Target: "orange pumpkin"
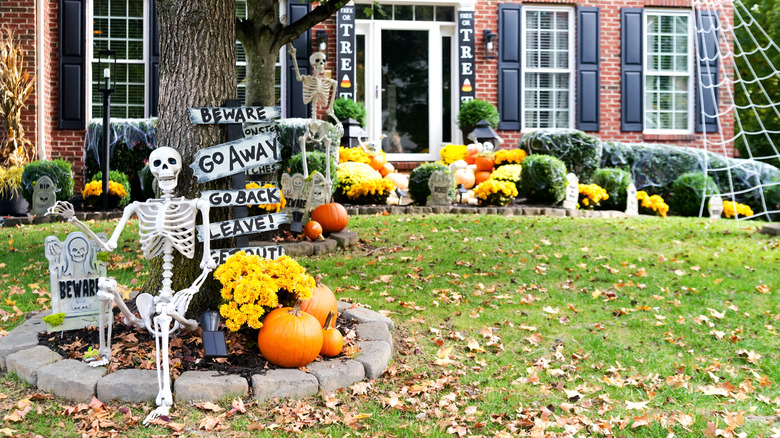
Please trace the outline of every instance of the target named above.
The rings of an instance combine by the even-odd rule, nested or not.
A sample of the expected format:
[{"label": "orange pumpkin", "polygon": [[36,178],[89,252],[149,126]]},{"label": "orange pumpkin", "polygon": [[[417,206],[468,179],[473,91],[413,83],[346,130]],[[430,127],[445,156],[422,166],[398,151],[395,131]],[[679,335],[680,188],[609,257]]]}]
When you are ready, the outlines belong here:
[{"label": "orange pumpkin", "polygon": [[475,164],[476,160],[476,155],[467,155],[463,160],[468,164],[466,165],[471,165]]},{"label": "orange pumpkin", "polygon": [[318,222],[314,221],[309,221],[304,227],[303,234],[310,239],[314,240],[322,237],[322,226]]},{"label": "orange pumpkin", "polygon": [[482,152],[484,146],[480,143],[472,143],[467,146],[467,154],[472,156]]},{"label": "orange pumpkin", "polygon": [[315,317],[320,322],[320,327],[324,326],[327,316],[331,312],[337,312],[337,301],[335,296],[331,289],[322,283],[322,275],[317,275],[315,278],[316,285],[312,292],[312,297],[306,300],[301,303],[301,310]]},{"label": "orange pumpkin", "polygon": [[476,185],[478,185],[487,180],[490,178],[492,172],[488,171],[479,171],[475,173],[475,181]]},{"label": "orange pumpkin", "polygon": [[[331,311],[328,315],[323,330],[323,342],[320,354],[324,356],[332,357],[340,354],[342,350],[344,342],[342,334],[335,327],[335,312]],[[333,326],[330,325],[333,320]]]},{"label": "orange pumpkin", "polygon": [[258,344],[261,354],[271,363],[278,366],[288,368],[296,368],[307,365],[315,359],[322,348],[323,338],[322,328],[316,318],[300,310],[301,305],[299,300],[293,308],[278,308],[270,312],[266,317],[258,334]]},{"label": "orange pumpkin", "polygon": [[463,184],[466,189],[471,189],[475,184],[475,175],[471,170],[467,169],[459,169],[454,173],[454,177],[456,184]]},{"label": "orange pumpkin", "polygon": [[379,169],[378,169],[382,177],[384,177],[396,171],[394,167],[391,163],[387,162]]},{"label": "orange pumpkin", "polygon": [[311,214],[311,220],[318,222],[322,227],[323,233],[331,233],[341,231],[347,227],[349,216],[347,213],[345,208],[339,203],[329,203],[318,206]]},{"label": "orange pumpkin", "polygon": [[380,154],[373,155],[369,164],[374,170],[380,171],[384,166],[387,162],[386,160],[386,156],[384,154],[378,153]]},{"label": "orange pumpkin", "polygon": [[493,157],[482,155],[484,156],[477,156],[475,163],[478,171],[492,171],[495,163]]},{"label": "orange pumpkin", "polygon": [[390,180],[394,185],[394,186],[403,190],[408,189],[409,180],[407,175],[404,175],[396,172],[392,172],[383,178]]}]

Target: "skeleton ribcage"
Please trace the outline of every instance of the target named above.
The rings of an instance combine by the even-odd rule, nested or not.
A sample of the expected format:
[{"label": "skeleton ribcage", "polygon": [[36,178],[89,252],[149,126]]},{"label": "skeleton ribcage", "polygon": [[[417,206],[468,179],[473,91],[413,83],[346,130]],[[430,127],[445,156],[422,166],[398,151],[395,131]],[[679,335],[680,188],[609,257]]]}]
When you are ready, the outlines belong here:
[{"label": "skeleton ribcage", "polygon": [[319,78],[310,76],[303,76],[303,98],[304,104],[308,104],[314,101],[315,105],[319,107],[327,107],[329,103],[328,97],[329,98],[331,90],[331,82],[323,80]]},{"label": "skeleton ribcage", "polygon": [[194,236],[197,211],[195,201],[180,201],[174,200],[164,204],[158,201],[143,203],[136,212],[139,219],[140,239],[142,250],[146,259],[152,259],[161,255],[167,242],[175,249],[188,258],[194,258],[194,246],[195,240]]}]

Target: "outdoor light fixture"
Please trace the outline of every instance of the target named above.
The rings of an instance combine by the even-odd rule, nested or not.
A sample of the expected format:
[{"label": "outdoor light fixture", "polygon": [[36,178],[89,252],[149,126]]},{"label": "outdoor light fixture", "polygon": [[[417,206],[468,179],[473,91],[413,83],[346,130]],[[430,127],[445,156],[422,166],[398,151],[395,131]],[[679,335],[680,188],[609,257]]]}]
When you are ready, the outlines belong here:
[{"label": "outdoor light fixture", "polygon": [[399,188],[395,188],[395,192],[397,197],[398,197],[398,205],[401,205],[402,198],[410,196],[408,194],[408,193],[403,190]]},{"label": "outdoor light fixture", "polygon": [[495,40],[496,34],[493,33],[491,29],[485,29],[483,33],[484,37],[485,47],[485,59],[493,59],[497,57]]},{"label": "outdoor light fixture", "polygon": [[98,90],[102,92],[110,91],[111,92],[115,91],[116,63],[117,59],[115,51],[107,50],[100,50],[98,56],[98,70],[100,73],[100,79],[98,83]]},{"label": "outdoor light fixture", "polygon": [[359,122],[352,118],[348,118],[342,122],[344,133],[341,140],[341,146],[350,147],[356,147],[360,145],[360,140],[363,138],[367,138],[367,134],[361,127]]},{"label": "outdoor light fixture", "polygon": [[110,151],[109,147],[110,141],[110,95],[115,91],[116,73],[116,63],[117,59],[116,52],[109,50],[101,50],[98,54],[98,71],[101,75],[97,85],[98,91],[103,92],[103,145],[102,178],[102,209],[105,211],[109,209],[109,163]]},{"label": "outdoor light fixture", "polygon": [[468,137],[470,140],[480,143],[489,143],[493,145],[493,151],[497,148],[499,144],[503,141],[497,133],[492,128],[489,122],[484,119],[477,123],[475,128]]},{"label": "outdoor light fixture", "polygon": [[456,188],[458,193],[458,203],[461,204],[463,196],[468,193],[468,190],[466,189],[464,184],[460,183],[461,184],[457,184]]},{"label": "outdoor light fixture", "polygon": [[316,39],[317,37],[319,51],[325,53],[327,58],[328,37],[327,32],[324,30],[317,30],[316,33]]},{"label": "outdoor light fixture", "polygon": [[290,232],[297,234],[302,233],[302,221],[304,214],[302,211],[292,211],[293,220],[290,226]]},{"label": "outdoor light fixture", "polygon": [[207,357],[228,357],[224,332],[219,330],[220,317],[218,311],[207,311],[202,314],[200,318],[200,325],[201,325],[204,354]]}]

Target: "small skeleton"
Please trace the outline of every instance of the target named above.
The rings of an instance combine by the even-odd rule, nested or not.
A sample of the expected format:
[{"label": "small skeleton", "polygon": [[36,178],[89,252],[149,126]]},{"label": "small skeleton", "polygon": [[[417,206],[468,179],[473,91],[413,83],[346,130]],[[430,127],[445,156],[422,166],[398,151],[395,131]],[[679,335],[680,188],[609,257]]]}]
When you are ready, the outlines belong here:
[{"label": "small skeleton", "polygon": [[[209,274],[217,266],[210,255],[209,214],[209,204],[206,200],[177,198],[173,197],[182,163],[181,155],[172,148],[162,147],[153,151],[149,157],[150,168],[162,193],[162,198],[133,203],[126,207],[121,219],[109,240],[100,239],[86,225],[75,218],[73,207],[69,202],[59,202],[46,214],[57,214],[66,218],[78,228],[97,241],[106,252],[116,249],[119,236],[130,218],[134,215],[138,217],[141,248],[147,260],[163,256],[162,288],[156,297],[146,293],[140,294],[135,301],[141,318],[134,315],[125,304],[113,278],[101,277],[98,282],[100,305],[99,319],[100,323],[99,349],[100,359],[92,362],[90,366],[101,366],[107,364],[111,359],[112,301],[116,303],[123,314],[127,323],[146,328],[155,338],[158,385],[157,408],[146,417],[144,424],[163,415],[167,415],[173,403],[169,367],[169,336],[180,331],[191,331],[197,328],[197,321],[184,318],[193,294],[197,293]],[[174,249],[190,259],[195,255],[195,224],[198,211],[200,211],[204,226],[203,258],[200,264],[202,271],[190,287],[175,293],[172,288]]]}]

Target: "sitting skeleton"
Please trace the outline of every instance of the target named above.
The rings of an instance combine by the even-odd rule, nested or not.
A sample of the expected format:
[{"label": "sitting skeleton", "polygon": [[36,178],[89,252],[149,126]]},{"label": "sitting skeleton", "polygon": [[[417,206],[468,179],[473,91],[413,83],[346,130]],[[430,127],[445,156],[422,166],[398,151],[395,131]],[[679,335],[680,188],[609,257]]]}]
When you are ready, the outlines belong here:
[{"label": "sitting skeleton", "polygon": [[[138,217],[141,248],[146,259],[152,259],[163,255],[162,289],[157,297],[144,293],[137,296],[136,305],[141,318],[135,316],[125,304],[114,279],[102,277],[98,280],[100,305],[99,320],[100,327],[99,350],[100,359],[92,362],[93,367],[107,364],[111,357],[112,304],[116,303],[128,323],[145,328],[155,337],[158,384],[157,407],[145,420],[144,424],[162,415],[167,415],[173,402],[169,368],[169,336],[182,330],[191,331],[197,328],[197,321],[184,317],[193,295],[197,293],[209,274],[217,266],[210,256],[209,215],[209,204],[206,200],[177,198],[173,197],[182,163],[181,155],[172,148],[162,147],[153,151],[149,157],[150,168],[162,193],[162,198],[132,203],[125,208],[122,218],[108,241],[102,240],[74,216],[73,206],[66,202],[59,202],[46,214],[57,214],[66,218],[84,232],[96,240],[105,251],[111,251],[115,249],[122,230],[133,215]],[[199,210],[204,224],[204,238],[203,257],[199,267],[203,270],[190,287],[174,293],[172,287],[174,249],[190,259],[195,255],[195,223]]]}]

